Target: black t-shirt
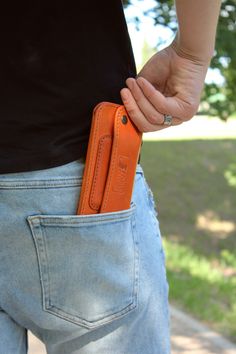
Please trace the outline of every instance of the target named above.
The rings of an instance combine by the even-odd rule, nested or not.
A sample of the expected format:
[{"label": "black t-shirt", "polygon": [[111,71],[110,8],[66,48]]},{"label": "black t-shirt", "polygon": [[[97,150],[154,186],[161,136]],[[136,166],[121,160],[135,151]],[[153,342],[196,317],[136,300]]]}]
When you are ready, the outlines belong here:
[{"label": "black t-shirt", "polygon": [[125,86],[126,77],[136,77],[136,68],[131,44],[125,19],[121,0],[86,1],[70,0],[42,0],[32,1],[22,0],[14,3],[6,2],[1,5],[0,18],[0,43],[1,47],[0,64],[0,174],[6,173],[37,170],[58,166],[75,160],[86,155],[93,107],[101,101],[108,101],[122,104],[119,90]]}]

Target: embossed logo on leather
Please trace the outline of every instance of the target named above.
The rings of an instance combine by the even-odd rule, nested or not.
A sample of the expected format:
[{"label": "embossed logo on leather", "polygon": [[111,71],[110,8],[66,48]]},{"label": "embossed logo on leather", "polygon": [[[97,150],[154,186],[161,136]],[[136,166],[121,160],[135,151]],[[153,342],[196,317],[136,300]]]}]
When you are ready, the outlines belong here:
[{"label": "embossed logo on leather", "polygon": [[122,194],[126,192],[127,184],[127,174],[129,162],[129,158],[126,156],[119,155],[117,173],[115,180],[115,185],[114,183],[113,189],[114,191],[119,193]]}]

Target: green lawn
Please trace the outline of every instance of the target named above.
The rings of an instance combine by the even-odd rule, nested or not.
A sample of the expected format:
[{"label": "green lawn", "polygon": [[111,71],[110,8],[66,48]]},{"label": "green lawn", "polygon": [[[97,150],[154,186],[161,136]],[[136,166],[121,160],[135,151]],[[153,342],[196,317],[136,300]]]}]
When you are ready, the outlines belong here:
[{"label": "green lawn", "polygon": [[170,301],[185,310],[230,338],[236,342],[236,139],[218,140],[160,141],[144,141],[142,148],[141,163],[147,180],[154,194],[167,258],[167,271],[170,288]]}]

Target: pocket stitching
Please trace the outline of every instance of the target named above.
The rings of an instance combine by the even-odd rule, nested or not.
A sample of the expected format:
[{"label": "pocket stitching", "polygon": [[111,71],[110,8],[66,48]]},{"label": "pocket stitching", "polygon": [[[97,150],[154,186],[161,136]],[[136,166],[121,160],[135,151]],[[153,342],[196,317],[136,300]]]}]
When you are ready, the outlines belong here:
[{"label": "pocket stitching", "polygon": [[[47,257],[42,257],[39,255],[44,255],[44,251],[46,247],[45,248],[44,241],[43,232],[39,224],[35,225],[31,224],[31,220],[27,218],[29,222],[30,228],[33,236],[34,242],[36,248],[37,258],[39,270],[41,288],[42,294],[43,307],[45,310],[46,306],[46,302],[48,301],[49,297],[47,289],[47,284],[49,284],[47,266]],[[38,228],[38,232],[40,233],[42,237],[38,237],[37,233],[34,228]]]},{"label": "pocket stitching", "polygon": [[[111,212],[107,213],[86,215],[51,215],[39,214],[26,217],[34,226],[40,225],[53,226],[60,224],[60,226],[64,225],[66,227],[77,226],[83,223],[85,227],[87,223],[92,225],[102,223],[107,223],[111,221],[115,221],[119,222],[130,218],[135,212],[136,208],[136,204],[132,202],[130,209],[116,212]],[[117,216],[111,215],[115,213]]]},{"label": "pocket stitching", "polygon": [[[50,300],[52,295],[50,295],[50,274],[48,266],[49,262],[47,252],[47,247],[45,243],[46,234],[39,220],[35,224],[35,216],[28,216],[27,219],[30,225],[36,248],[40,275],[40,279],[43,301],[43,308],[45,311],[62,318],[65,320],[81,325],[89,329],[98,327],[102,324],[105,324],[122,317],[137,307],[139,263],[138,261],[139,255],[137,233],[134,229],[135,227],[135,217],[134,217],[136,204],[135,203],[131,211],[130,209],[130,214],[121,220],[130,218],[130,229],[132,233],[133,251],[133,280],[132,278],[133,285],[133,289],[128,301],[128,305],[119,310],[118,306],[115,314],[113,309],[109,309],[106,313],[103,312],[103,316],[98,315],[99,319],[87,320],[81,316],[83,314],[74,315],[63,310],[51,304]],[[37,235],[36,227],[38,229],[39,235]],[[32,223],[32,218],[34,219]]]}]

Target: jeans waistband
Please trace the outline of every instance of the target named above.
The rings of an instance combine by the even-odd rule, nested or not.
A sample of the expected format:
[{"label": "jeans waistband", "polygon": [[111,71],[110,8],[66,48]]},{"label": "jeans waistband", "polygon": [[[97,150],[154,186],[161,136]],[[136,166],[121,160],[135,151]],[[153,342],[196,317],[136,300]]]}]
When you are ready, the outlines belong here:
[{"label": "jeans waistband", "polygon": [[[81,186],[82,182],[83,173],[85,165],[84,159],[82,158],[66,164],[52,168],[32,171],[3,174],[0,174],[0,189],[10,189],[33,188],[46,188],[72,186]],[[143,170],[140,164],[137,164],[136,173],[138,172],[143,173]]]}]

